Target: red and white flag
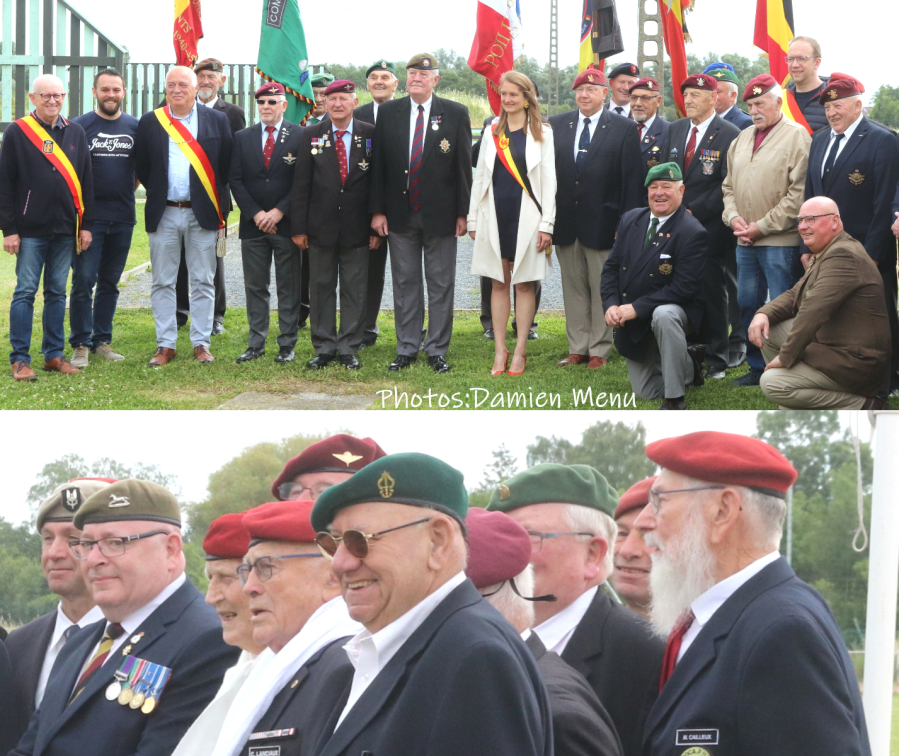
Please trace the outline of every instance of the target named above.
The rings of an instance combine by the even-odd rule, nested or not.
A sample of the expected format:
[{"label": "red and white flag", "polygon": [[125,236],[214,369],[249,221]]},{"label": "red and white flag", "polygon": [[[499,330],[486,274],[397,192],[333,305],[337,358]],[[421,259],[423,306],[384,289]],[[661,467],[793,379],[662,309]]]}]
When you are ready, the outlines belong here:
[{"label": "red and white flag", "polygon": [[485,77],[488,96],[494,114],[498,115],[500,111],[499,82],[504,73],[514,68],[514,64],[522,55],[520,0],[479,0],[477,11],[477,28],[468,62],[471,69]]}]

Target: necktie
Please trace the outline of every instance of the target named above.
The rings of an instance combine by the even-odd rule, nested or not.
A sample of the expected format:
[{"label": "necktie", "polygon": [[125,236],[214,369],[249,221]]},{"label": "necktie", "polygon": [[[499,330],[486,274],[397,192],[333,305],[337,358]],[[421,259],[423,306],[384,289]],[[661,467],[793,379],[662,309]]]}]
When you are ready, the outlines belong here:
[{"label": "necktie", "polygon": [[410,160],[409,183],[409,204],[413,211],[419,211],[421,206],[420,197],[420,189],[419,185],[424,136],[424,130],[423,113],[424,109],[422,105],[418,105],[418,115],[416,120]]},{"label": "necktie", "polygon": [[342,184],[345,183],[348,172],[348,164],[346,148],[343,138],[346,131],[336,130],[335,133],[336,140],[335,144],[337,153]]},{"label": "necktie", "polygon": [[274,146],[274,133],[275,129],[274,126],[266,126],[266,131],[268,135],[264,146],[263,153],[265,168],[269,169],[270,161]]},{"label": "necktie", "polygon": [[671,632],[667,641],[661,674],[659,688],[660,692],[673,673],[684,636],[696,618],[691,610],[682,617]]},{"label": "necktie", "polygon": [[80,628],[78,624],[73,624],[64,631],[64,641],[63,646],[71,637],[71,636],[75,634]]},{"label": "necktie", "polygon": [[586,158],[587,151],[590,143],[590,131],[589,127],[590,123],[590,118],[584,118],[583,128],[578,145],[578,151],[576,161],[577,168],[580,169]]},{"label": "necktie", "polygon": [[844,132],[836,135],[836,138],[831,146],[824,165],[822,177],[827,177],[834,164],[836,159],[839,146],[841,141],[845,136]]},{"label": "necktie", "polygon": [[617,114],[622,115],[623,115],[623,106],[616,106],[614,109]]},{"label": "necktie", "polygon": [[686,146],[684,161],[684,173],[686,173],[694,154],[696,146],[696,136],[698,132],[698,127],[694,126],[691,133],[690,138]]},{"label": "necktie", "polygon": [[94,672],[102,666],[106,659],[113,645],[114,640],[124,632],[124,628],[119,623],[109,623],[99,645],[97,651],[84,671],[75,686],[73,694],[69,701],[69,705],[82,693],[88,681]]},{"label": "necktie", "polygon": [[638,140],[642,142],[642,134],[645,127],[645,123],[638,123]]},{"label": "necktie", "polygon": [[648,247],[652,239],[655,235],[659,224],[659,219],[655,217],[652,217],[648,228],[647,234],[644,241],[644,250]]}]

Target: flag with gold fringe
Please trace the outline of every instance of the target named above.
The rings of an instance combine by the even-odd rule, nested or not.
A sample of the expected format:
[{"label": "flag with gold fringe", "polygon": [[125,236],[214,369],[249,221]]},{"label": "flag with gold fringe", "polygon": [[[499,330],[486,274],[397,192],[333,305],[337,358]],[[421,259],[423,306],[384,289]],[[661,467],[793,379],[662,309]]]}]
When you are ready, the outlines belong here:
[{"label": "flag with gold fringe", "polygon": [[197,50],[198,41],[203,38],[203,34],[201,18],[201,0],[175,0],[175,15],[173,37],[177,65],[190,67],[192,68],[198,57]]},{"label": "flag with gold fringe", "polygon": [[259,51],[257,58],[256,71],[265,81],[276,81],[285,87],[288,103],[285,118],[293,123],[304,124],[314,107],[314,94],[312,88],[304,30],[297,0],[262,0],[263,12]]}]

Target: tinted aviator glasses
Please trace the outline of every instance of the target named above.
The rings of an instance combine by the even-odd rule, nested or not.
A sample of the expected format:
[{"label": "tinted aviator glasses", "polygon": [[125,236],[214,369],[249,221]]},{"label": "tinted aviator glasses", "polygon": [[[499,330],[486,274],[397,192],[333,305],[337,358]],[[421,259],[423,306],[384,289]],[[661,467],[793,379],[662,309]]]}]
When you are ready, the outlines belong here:
[{"label": "tinted aviator glasses", "polygon": [[97,546],[101,554],[106,557],[115,557],[123,555],[131,542],[161,534],[168,535],[166,531],[156,530],[140,534],[122,537],[109,537],[93,541],[89,540],[73,540],[69,542],[69,548],[74,557],[79,560],[86,560],[90,554],[94,546]]},{"label": "tinted aviator glasses", "polygon": [[275,571],[277,560],[299,558],[320,558],[322,555],[318,553],[305,553],[303,554],[293,554],[277,556],[278,557],[268,556],[262,557],[251,563],[245,563],[238,566],[236,572],[242,586],[245,586],[249,578],[250,573],[255,571],[258,578],[261,582],[265,582],[271,579]]},{"label": "tinted aviator glasses", "polygon": [[369,552],[369,541],[379,538],[385,534],[430,521],[432,517],[427,517],[418,520],[370,534],[366,534],[359,530],[353,529],[345,531],[342,536],[335,536],[325,532],[321,532],[316,535],[316,543],[324,556],[329,559],[333,558],[342,542],[352,556],[360,559],[365,558]]}]

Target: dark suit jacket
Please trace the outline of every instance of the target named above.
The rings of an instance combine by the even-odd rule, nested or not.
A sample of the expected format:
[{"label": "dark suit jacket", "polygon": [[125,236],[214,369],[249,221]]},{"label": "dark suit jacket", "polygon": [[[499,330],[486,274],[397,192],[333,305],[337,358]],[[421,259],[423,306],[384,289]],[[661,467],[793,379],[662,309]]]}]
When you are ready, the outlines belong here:
[{"label": "dark suit jacket", "polygon": [[[472,180],[471,159],[471,127],[467,106],[433,95],[429,113],[429,122],[424,124],[425,132],[420,181],[421,212],[425,231],[442,236],[455,235],[457,217],[468,216]],[[412,212],[408,202],[408,172],[410,165],[410,131],[411,97],[405,97],[381,104],[375,131],[373,150],[370,207],[372,213],[386,214],[390,231],[405,232]],[[439,118],[437,131],[431,127],[433,118]]]},{"label": "dark suit jacket", "polygon": [[[812,136],[805,190],[805,197],[826,196],[834,200],[839,208],[846,232],[863,244],[869,255],[879,264],[896,265],[896,239],[891,230],[891,224],[897,220],[890,207],[899,181],[899,144],[895,136],[862,116],[852,136],[843,148],[827,178],[822,180],[822,169],[830,143],[831,129],[823,129]],[[803,244],[802,252],[809,252]]]},{"label": "dark suit jacket", "polygon": [[623,328],[615,329],[614,340],[620,355],[642,362],[654,310],[662,304],[678,304],[684,309],[696,333],[700,330],[703,314],[700,289],[707,256],[708,234],[699,222],[681,205],[658,231],[656,238],[644,250],[644,243],[650,222],[649,208],[630,211],[622,219],[613,249],[603,269],[601,290],[603,309],[622,304],[632,304],[638,315],[637,319],[626,322]]},{"label": "dark suit jacket", "polygon": [[753,125],[752,118],[735,104],[723,117],[724,120],[736,126],[741,131]]},{"label": "dark suit jacket", "polygon": [[375,125],[374,102],[369,102],[354,109],[354,118],[374,126]]},{"label": "dark suit jacket", "polygon": [[226,101],[219,96],[212,109],[222,112],[227,116],[232,134],[233,135],[246,128],[246,121],[245,112],[243,108],[235,104]]},{"label": "dark suit jacket", "polygon": [[554,756],[622,756],[621,745],[610,716],[603,707],[584,677],[553,652],[548,652],[539,637],[533,631],[526,640],[526,644],[535,657],[546,688],[552,717],[554,749]]},{"label": "dark suit jacket", "polygon": [[34,703],[40,676],[57,618],[57,609],[54,610],[11,632],[6,641],[6,646],[10,653],[16,693],[16,742],[24,734],[34,710]]},{"label": "dark suit jacket", "polygon": [[[675,667],[647,720],[643,754],[647,756],[679,756],[691,746],[701,746],[717,756],[756,754],[814,754],[818,756],[869,756],[871,752],[865,725],[858,680],[832,613],[820,595],[798,578],[783,557],[746,582],[715,612]],[[686,736],[709,738],[687,743]]]},{"label": "dark suit jacket", "polygon": [[640,205],[642,192],[639,143],[634,122],[602,109],[594,117],[598,117],[583,168],[578,172],[574,158],[575,138],[580,111],[576,110],[550,117],[549,123],[553,126],[557,180],[556,213],[553,241],[555,245],[571,245],[577,240],[590,249],[611,249],[621,215]]},{"label": "dark suit jacket", "polygon": [[[546,694],[534,657],[508,622],[482,598],[468,579],[448,595],[405,642],[367,688],[337,730],[333,730],[349,696],[349,683],[338,700],[321,694],[309,719],[322,721],[321,735],[313,752],[316,756],[372,754],[426,754],[430,756],[467,756],[480,753],[492,756],[550,756],[552,752],[552,727]],[[333,646],[324,654],[346,654],[340,645]]]},{"label": "dark suit jacket", "polygon": [[[145,224],[148,233],[155,232],[166,207],[168,182],[169,148],[169,137],[152,110],[141,117],[138,126],[135,155],[137,176],[146,189]],[[204,150],[215,175],[217,189],[224,215],[229,204],[227,186],[232,150],[232,136],[227,117],[221,111],[197,104],[198,125],[197,141]],[[214,206],[192,166],[190,172],[190,194],[193,211],[200,226],[205,229],[217,230],[220,224]]]},{"label": "dark suit jacket", "polygon": [[0,641],[0,753],[5,754],[15,746],[21,733],[18,726],[18,715],[17,710],[19,705],[17,688],[7,647],[5,641]]},{"label": "dark suit jacket", "polygon": [[613,603],[600,587],[591,604],[562,653],[562,659],[585,677],[614,722],[626,756],[638,756],[641,751],[644,724],[657,695],[665,642],[653,634],[647,621],[619,604]]},{"label": "dark suit jacket", "polygon": [[263,156],[263,127],[261,122],[236,134],[234,139],[229,182],[230,189],[241,211],[239,234],[241,239],[262,238],[265,234],[256,225],[253,219],[258,212],[276,208],[285,214],[278,226],[277,235],[285,237],[291,237],[290,206],[290,193],[294,178],[294,172],[304,128],[284,119],[271,156],[269,168],[265,168]]},{"label": "dark suit jacket", "polygon": [[[347,160],[348,173],[345,183],[341,183],[340,172],[332,121],[324,121],[307,128],[301,139],[291,195],[292,235],[308,235],[311,244],[329,246],[339,243],[347,247],[367,246],[371,236],[376,234],[371,228],[370,200],[372,147],[366,145],[374,140],[375,126],[353,119],[351,145]],[[311,139],[326,136],[330,143],[312,155]]]},{"label": "dark suit jacket", "polygon": [[[40,708],[33,716],[27,731],[11,756],[67,756],[88,750],[92,756],[169,756],[190,725],[212,699],[220,686],[225,671],[236,662],[239,649],[224,644],[217,614],[204,603],[204,596],[188,581],[151,614],[138,630],[145,633],[138,641],[128,640],[124,646],[109,656],[103,666],[89,678],[84,690],[71,705],[67,704],[84,664],[103,634],[106,622],[102,621],[89,625],[72,636],[60,652]],[[124,650],[130,644],[132,655],[172,668],[172,674],[151,717],[105,698],[105,691],[124,659]]]},{"label": "dark suit jacket", "polygon": [[644,132],[640,142],[642,178],[641,185],[641,206],[647,206],[647,199],[648,193],[644,186],[646,177],[650,168],[668,160],[662,150],[670,123],[657,114],[649,129]]}]

